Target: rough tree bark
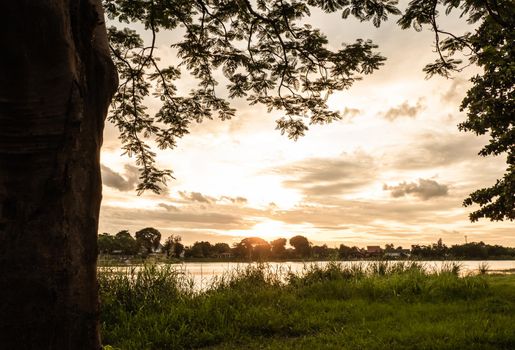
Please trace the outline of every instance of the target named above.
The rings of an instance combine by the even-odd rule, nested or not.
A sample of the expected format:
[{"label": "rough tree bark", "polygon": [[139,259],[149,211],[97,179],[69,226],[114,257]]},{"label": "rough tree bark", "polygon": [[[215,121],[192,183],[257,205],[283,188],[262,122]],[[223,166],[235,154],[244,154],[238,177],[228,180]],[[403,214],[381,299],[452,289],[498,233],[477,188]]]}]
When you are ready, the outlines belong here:
[{"label": "rough tree bark", "polygon": [[98,213],[101,199],[101,183],[99,159],[105,115],[117,82],[115,67],[110,59],[101,4],[101,0],[7,0],[0,3],[0,41],[2,49],[0,55],[0,349],[99,349],[100,345],[98,329],[98,303],[96,271]]}]

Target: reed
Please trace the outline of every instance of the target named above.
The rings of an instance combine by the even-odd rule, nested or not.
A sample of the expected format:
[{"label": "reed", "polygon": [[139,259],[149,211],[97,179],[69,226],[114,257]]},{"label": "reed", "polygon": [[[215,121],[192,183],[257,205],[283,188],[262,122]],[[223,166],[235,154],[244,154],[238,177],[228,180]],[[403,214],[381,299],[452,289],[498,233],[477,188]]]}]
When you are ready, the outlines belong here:
[{"label": "reed", "polygon": [[265,264],[250,265],[227,273],[213,281],[202,291],[195,289],[191,278],[179,267],[150,265],[137,268],[103,270],[99,273],[103,343],[114,349],[186,349],[208,347],[218,349],[325,349],[385,348],[450,349],[454,348],[489,349],[512,349],[515,344],[513,325],[515,321],[515,278],[511,276],[491,276],[483,274],[460,276],[458,265],[450,263],[437,271],[416,262],[385,262],[371,264],[331,262],[325,265],[306,264],[300,274]]}]

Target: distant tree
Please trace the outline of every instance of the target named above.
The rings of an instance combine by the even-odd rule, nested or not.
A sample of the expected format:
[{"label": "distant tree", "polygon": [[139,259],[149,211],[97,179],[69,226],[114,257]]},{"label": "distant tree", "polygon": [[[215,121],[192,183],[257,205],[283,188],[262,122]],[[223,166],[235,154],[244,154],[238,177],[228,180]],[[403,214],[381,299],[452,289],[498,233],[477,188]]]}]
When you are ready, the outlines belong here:
[{"label": "distant tree", "polygon": [[340,244],[338,251],[338,254],[339,258],[343,259],[347,259],[351,257],[352,248],[343,244]]},{"label": "distant tree", "polygon": [[129,231],[125,230],[122,230],[115,235],[115,239],[116,245],[118,250],[121,250],[122,254],[129,255],[133,255],[137,254],[139,249],[139,245],[137,241],[130,235]]},{"label": "distant tree", "polygon": [[182,239],[181,236],[177,236],[172,234],[172,235],[168,237],[163,245],[163,250],[168,257],[180,257],[181,254],[184,249],[184,246],[180,243]]},{"label": "distant tree", "polygon": [[185,250],[185,256],[187,257],[200,258],[207,258],[212,256],[213,255],[212,250],[213,247],[210,242],[204,241],[196,241],[192,246]]},{"label": "distant tree", "polygon": [[415,257],[427,259],[440,259],[447,258],[450,254],[449,248],[444,244],[441,238],[437,242],[430,245],[412,245],[411,254]]},{"label": "distant tree", "polygon": [[234,257],[240,259],[249,259],[249,256],[250,254],[246,246],[245,246],[239,242],[238,243],[234,243],[231,249],[231,251]]},{"label": "distant tree", "polygon": [[494,258],[511,259],[515,258],[515,248],[505,247],[498,245],[486,245],[488,253],[488,257],[490,258]]},{"label": "distant tree", "polygon": [[115,236],[118,238],[122,238],[124,237],[126,238],[130,238],[128,237],[132,238],[132,237],[129,231],[127,230],[123,230],[119,231]]},{"label": "distant tree", "polygon": [[411,253],[413,257],[423,258],[428,257],[428,254],[426,254],[426,250],[427,251],[425,246],[418,244],[414,244],[416,245],[412,245],[411,249]]},{"label": "distant tree", "polygon": [[173,256],[178,258],[182,256],[182,252],[183,253],[185,249],[184,245],[180,242],[176,242],[173,247]]},{"label": "distant tree", "polygon": [[108,233],[103,233],[99,235],[98,236],[98,249],[99,253],[106,254],[111,254],[115,249],[116,245],[115,241],[115,237],[111,235]]},{"label": "distant tree", "polygon": [[[311,250],[313,257],[321,259],[326,259],[332,256],[333,251],[334,250],[330,248],[325,244],[324,244],[320,246],[316,245],[311,248]],[[336,255],[338,255],[338,253],[336,250]]]},{"label": "distant tree", "polygon": [[461,245],[455,245],[450,248],[450,251],[453,256],[457,258],[472,259],[486,259],[489,257],[488,252],[488,247],[485,243],[481,241],[482,242],[473,242]]},{"label": "distant tree", "polygon": [[271,247],[269,243],[265,241],[265,242],[258,244],[254,245],[252,251],[252,259],[262,261],[266,260],[270,257],[271,253]]},{"label": "distant tree", "polygon": [[363,253],[362,253],[361,249],[355,246],[351,247],[341,244],[338,249],[338,254],[339,258],[344,259],[354,259],[363,257]]},{"label": "distant tree", "polygon": [[437,242],[437,243],[432,245],[433,255],[436,257],[444,257],[446,256],[448,252],[448,248],[443,242],[441,238],[439,238]]},{"label": "distant tree", "polygon": [[173,235],[169,237],[168,237],[163,244],[163,251],[166,255],[167,257],[171,256],[173,247]]},{"label": "distant tree", "polygon": [[242,258],[251,260],[255,259],[259,259],[269,255],[270,251],[270,244],[262,238],[258,237],[248,237],[243,239],[238,243],[234,245],[233,252],[236,256]]},{"label": "distant tree", "polygon": [[218,255],[226,253],[231,253],[231,249],[229,245],[226,243],[216,243],[213,247],[213,251]]},{"label": "distant tree", "polygon": [[[470,213],[470,221],[476,221],[481,218],[487,218],[491,220],[515,220],[515,214],[515,89],[515,77],[513,65],[515,60],[515,6],[513,0],[411,0],[399,23],[403,29],[412,26],[419,31],[427,24],[435,34],[435,43],[437,58],[435,62],[426,66],[424,70],[429,77],[436,74],[448,77],[454,72],[460,72],[467,66],[473,64],[483,69],[471,79],[472,85],[462,103],[460,109],[467,111],[467,120],[458,125],[460,130],[473,132],[477,135],[489,134],[490,139],[487,145],[478,153],[482,156],[507,154],[507,168],[504,176],[491,187],[477,190],[464,200],[465,207],[477,204],[480,208]],[[466,17],[467,21],[474,28],[464,33],[450,33],[440,26],[438,18],[444,7],[446,16],[454,10],[460,11],[460,17]],[[469,62],[464,66],[459,55],[467,57]]]},{"label": "distant tree", "polygon": [[161,237],[161,233],[156,229],[151,227],[148,227],[140,230],[135,233],[136,240],[145,251],[147,253],[151,253],[159,247]]},{"label": "distant tree", "polygon": [[299,235],[292,237],[289,241],[290,245],[294,247],[295,249],[295,253],[300,257],[309,257],[311,253],[311,244],[306,237]]},{"label": "distant tree", "polygon": [[279,238],[270,242],[271,248],[271,252],[274,257],[279,258],[285,257],[286,248],[285,247],[287,242],[287,238]]}]

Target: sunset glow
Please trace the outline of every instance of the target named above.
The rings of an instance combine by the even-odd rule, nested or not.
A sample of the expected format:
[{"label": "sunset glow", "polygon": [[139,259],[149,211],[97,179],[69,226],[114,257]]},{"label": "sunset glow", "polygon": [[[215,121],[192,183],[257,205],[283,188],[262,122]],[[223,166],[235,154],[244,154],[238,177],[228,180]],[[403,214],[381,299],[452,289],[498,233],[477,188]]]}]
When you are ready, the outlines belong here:
[{"label": "sunset glow", "polygon": [[[311,126],[306,135],[295,142],[275,130],[275,121],[282,115],[277,112],[269,113],[261,106],[250,106],[243,98],[232,101],[238,117],[225,122],[210,120],[192,127],[191,133],[182,139],[174,151],[158,151],[159,166],[173,169],[175,180],[169,181],[167,191],[160,195],[146,193],[139,197],[135,193],[135,172],[133,160],[121,155],[116,129],[107,126],[103,156],[104,199],[101,214],[100,232],[116,232],[123,229],[134,231],[149,226],[159,229],[165,237],[171,234],[180,235],[187,245],[199,240],[235,242],[246,236],[257,236],[267,239],[303,234],[312,241],[335,246],[341,243],[349,245],[431,243],[441,238],[448,244],[463,243],[465,235],[476,241],[512,245],[515,241],[515,228],[512,222],[468,221],[468,215],[474,208],[462,208],[462,201],[472,190],[492,185],[506,168],[503,156],[483,158],[476,155],[488,139],[457,131],[457,124],[466,118],[458,106],[469,86],[468,80],[475,72],[474,66],[449,80],[439,77],[427,80],[422,70],[425,64],[434,60],[432,32],[403,31],[391,20],[379,28],[352,20],[346,21],[344,30],[339,16],[324,16],[315,11],[313,19],[328,35],[333,46],[361,37],[373,39],[388,60],[378,72],[364,78],[347,91],[335,93],[329,100],[330,107],[343,113],[343,119],[329,125]],[[158,47],[164,61],[175,58],[164,40]],[[451,17],[442,22],[449,30],[462,28],[463,24]]]}]

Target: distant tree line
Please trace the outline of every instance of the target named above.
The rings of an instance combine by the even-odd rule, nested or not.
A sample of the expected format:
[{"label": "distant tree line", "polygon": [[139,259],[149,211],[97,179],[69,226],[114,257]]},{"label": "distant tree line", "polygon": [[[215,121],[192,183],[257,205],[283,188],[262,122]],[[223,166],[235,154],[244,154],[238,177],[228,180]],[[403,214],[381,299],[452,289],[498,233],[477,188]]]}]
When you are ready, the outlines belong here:
[{"label": "distant tree line", "polygon": [[131,256],[147,256],[151,254],[160,254],[168,258],[187,259],[229,259],[245,261],[256,261],[298,259],[315,259],[319,260],[338,259],[351,260],[367,258],[411,258],[428,260],[435,259],[504,259],[515,258],[515,248],[505,247],[498,245],[489,245],[482,242],[475,242],[447,247],[440,238],[436,243],[429,245],[412,245],[411,250],[400,247],[395,248],[393,244],[386,244],[384,249],[377,246],[370,246],[366,248],[352,247],[342,244],[337,248],[331,248],[326,245],[313,245],[306,237],[299,235],[289,238],[279,238],[269,242],[259,237],[251,237],[243,238],[240,242],[231,244],[221,242],[213,244],[207,241],[198,241],[189,246],[184,246],[181,242],[181,237],[177,235],[171,235],[161,244],[162,235],[156,228],[148,227],[135,232],[134,238],[126,229],[113,235],[105,233],[98,235],[98,246],[100,254]]},{"label": "distant tree line", "polygon": [[184,250],[184,246],[182,245],[180,236],[171,235],[165,240],[164,244],[161,244],[162,234],[156,229],[151,227],[147,227],[136,232],[134,238],[128,230],[123,230],[113,235],[107,233],[103,233],[98,236],[98,250],[100,254],[121,255],[137,255],[146,256],[152,253],[163,253],[170,257],[180,257]]},{"label": "distant tree line", "polygon": [[411,254],[422,259],[447,259],[451,258],[462,259],[500,259],[515,258],[515,248],[498,245],[490,245],[483,242],[474,242],[458,245],[446,246],[440,238],[437,242],[431,245],[412,245]]},{"label": "distant tree line", "polygon": [[[313,258],[326,259],[339,257],[339,250],[335,248],[330,248],[326,245],[313,245],[306,237],[299,235],[293,237],[288,240],[284,238],[279,238],[269,242],[259,237],[248,237],[231,245],[222,242],[213,244],[207,241],[198,241],[189,246],[184,246],[181,242],[181,237],[177,235],[171,235],[161,244],[161,234],[156,228],[148,227],[136,232],[134,238],[126,229],[115,234],[103,233],[98,236],[98,249],[100,254],[119,255],[129,256],[134,255],[146,256],[150,254],[162,254],[170,257],[191,259],[212,258],[230,258],[242,260],[293,259],[300,258]],[[285,247],[289,243],[291,247]]]}]

